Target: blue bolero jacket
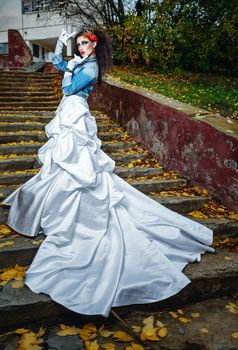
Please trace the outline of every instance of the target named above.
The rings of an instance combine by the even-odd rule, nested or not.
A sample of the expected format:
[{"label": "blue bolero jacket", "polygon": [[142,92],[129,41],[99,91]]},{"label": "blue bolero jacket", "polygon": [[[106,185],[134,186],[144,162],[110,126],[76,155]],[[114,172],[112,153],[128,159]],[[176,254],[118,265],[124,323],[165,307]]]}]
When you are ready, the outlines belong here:
[{"label": "blue bolero jacket", "polygon": [[[71,75],[66,77],[62,81],[62,89],[64,95],[70,95],[75,94],[87,98],[89,94],[93,89],[93,85],[97,82],[98,74],[99,70],[98,65],[96,58],[89,58],[85,60],[85,61],[78,65]],[[53,57],[52,62],[55,67],[64,72],[65,72],[68,62],[62,58],[62,54],[56,55],[54,53]]]}]

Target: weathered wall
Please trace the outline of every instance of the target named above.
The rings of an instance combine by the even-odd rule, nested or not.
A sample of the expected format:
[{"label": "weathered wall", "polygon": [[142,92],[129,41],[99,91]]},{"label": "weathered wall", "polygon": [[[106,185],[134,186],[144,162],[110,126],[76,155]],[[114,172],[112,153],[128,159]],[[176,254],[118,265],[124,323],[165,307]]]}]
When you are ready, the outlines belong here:
[{"label": "weathered wall", "polygon": [[9,66],[14,67],[25,67],[31,63],[33,59],[32,53],[19,32],[16,30],[10,30],[9,28],[8,33],[8,37],[9,51],[8,58],[9,62]]},{"label": "weathered wall", "polygon": [[238,210],[238,124],[219,116],[209,115],[208,112],[165,97],[156,93],[132,90],[106,80],[100,88],[96,87],[90,99],[90,108],[103,110],[117,121],[144,146],[148,148],[167,169],[174,170],[190,179],[192,183],[202,186],[218,197],[231,208]]}]

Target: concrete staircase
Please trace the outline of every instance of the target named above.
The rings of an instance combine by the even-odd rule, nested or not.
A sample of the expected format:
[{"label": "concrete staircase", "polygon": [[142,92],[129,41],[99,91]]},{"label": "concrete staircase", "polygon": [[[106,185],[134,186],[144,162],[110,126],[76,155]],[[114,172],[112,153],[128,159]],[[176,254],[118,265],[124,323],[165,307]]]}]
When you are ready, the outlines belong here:
[{"label": "concrete staircase", "polygon": [[[10,73],[0,72],[0,195],[3,199],[19,186],[31,178],[38,170],[39,165],[36,160],[37,151],[46,140],[44,132],[44,127],[53,117],[60,98],[59,89],[60,76],[56,74],[47,75],[42,73]],[[148,151],[144,150],[132,139],[114,122],[110,118],[99,111],[91,112],[96,117],[98,128],[98,135],[102,142],[102,148],[117,164],[115,172],[133,186],[167,207],[186,216],[192,211],[198,209],[211,200],[212,195],[162,196],[161,191],[175,190],[178,188],[191,186],[186,179],[182,178],[171,172],[167,172],[152,158]],[[132,306],[118,309],[122,315],[132,315],[137,309],[146,312],[152,312],[164,307],[175,307],[190,303],[201,302],[210,298],[220,298],[238,292],[238,255],[218,248],[216,254],[205,254],[199,264],[195,263],[186,267],[185,274],[191,279],[192,283],[177,295],[163,302],[144,306]],[[69,311],[54,302],[46,295],[33,293],[26,287],[13,289],[10,282],[1,287],[0,298],[0,328],[9,328],[53,318],[68,316]],[[0,270],[18,264],[25,266],[30,264],[44,236],[39,236],[33,239],[12,232],[8,235],[0,238]],[[195,219],[213,230],[215,237],[238,237],[238,223],[235,219]],[[8,207],[0,206],[0,224],[6,223],[8,212]],[[14,242],[9,245],[1,244],[9,241]]]}]

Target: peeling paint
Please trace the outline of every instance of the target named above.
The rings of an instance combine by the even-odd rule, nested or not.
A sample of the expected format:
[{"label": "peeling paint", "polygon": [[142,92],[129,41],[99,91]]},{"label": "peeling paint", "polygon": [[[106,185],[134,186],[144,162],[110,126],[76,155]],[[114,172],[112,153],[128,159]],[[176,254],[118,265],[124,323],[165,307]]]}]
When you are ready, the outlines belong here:
[{"label": "peeling paint", "polygon": [[191,106],[187,108],[180,109],[180,104],[173,101],[169,102],[167,98],[153,92],[153,97],[149,98],[148,94],[127,89],[119,85],[111,84],[104,82],[100,88],[96,87],[93,93],[90,97],[90,101],[92,108],[101,109],[115,119],[123,126],[125,126],[129,133],[133,136],[145,147],[149,149],[158,160],[162,164],[169,170],[173,170],[186,177],[196,184],[208,189],[212,193],[233,209],[238,210],[238,186],[237,182],[238,154],[238,138],[222,129],[223,125],[222,117],[214,115],[208,115],[209,123],[205,117],[204,120],[195,120],[191,117],[198,113],[198,109]]}]

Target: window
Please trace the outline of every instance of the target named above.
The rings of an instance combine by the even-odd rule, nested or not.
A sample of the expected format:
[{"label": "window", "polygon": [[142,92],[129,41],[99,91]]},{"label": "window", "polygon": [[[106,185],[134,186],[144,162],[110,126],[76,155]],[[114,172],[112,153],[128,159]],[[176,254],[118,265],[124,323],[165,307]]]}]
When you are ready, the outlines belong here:
[{"label": "window", "polygon": [[33,56],[35,57],[39,57],[39,46],[33,43]]},{"label": "window", "polygon": [[8,53],[8,43],[0,43],[0,54],[3,55],[7,55]]},{"label": "window", "polygon": [[48,11],[61,9],[65,4],[65,0],[22,0],[22,5],[23,13],[32,12]]}]

